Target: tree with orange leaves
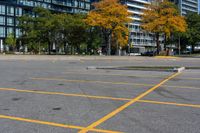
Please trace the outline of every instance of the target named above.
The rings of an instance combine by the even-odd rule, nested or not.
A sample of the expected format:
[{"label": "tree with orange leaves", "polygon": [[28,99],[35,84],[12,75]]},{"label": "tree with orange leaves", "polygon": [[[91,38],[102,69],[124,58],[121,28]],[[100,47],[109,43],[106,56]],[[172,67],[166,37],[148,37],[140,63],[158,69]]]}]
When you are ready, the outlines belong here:
[{"label": "tree with orange leaves", "polygon": [[154,33],[155,33],[155,37],[157,49],[157,54],[159,54],[160,48],[159,36],[162,34],[163,34],[167,37],[165,38],[169,38],[173,32],[185,32],[187,27],[186,21],[185,20],[183,16],[181,16],[178,10],[173,3],[170,2],[166,0],[155,0],[155,1],[148,5],[146,10],[144,10],[144,14],[142,16],[142,28],[147,31]]},{"label": "tree with orange leaves", "polygon": [[128,40],[127,38],[128,32],[128,28],[124,25],[132,20],[129,18],[130,14],[127,10],[127,8],[126,6],[121,4],[118,0],[103,0],[99,2],[93,4],[94,6],[94,10],[92,10],[89,12],[85,21],[88,25],[96,27],[100,27],[104,36],[106,44],[107,44],[107,54],[110,55],[111,53],[111,37],[115,37],[115,38],[119,44],[120,43],[122,45],[127,44]]}]

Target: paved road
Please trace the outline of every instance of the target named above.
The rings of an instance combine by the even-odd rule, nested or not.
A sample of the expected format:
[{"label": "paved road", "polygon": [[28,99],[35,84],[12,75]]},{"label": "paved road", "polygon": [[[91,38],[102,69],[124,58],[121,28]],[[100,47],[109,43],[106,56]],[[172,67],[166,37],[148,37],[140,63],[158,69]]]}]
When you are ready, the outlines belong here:
[{"label": "paved road", "polygon": [[158,58],[134,57],[128,58],[120,57],[118,61],[116,57],[80,57],[67,57],[67,59],[62,56],[49,57],[47,56],[36,56],[32,57],[28,56],[13,57],[9,56],[0,56],[0,133],[64,133],[89,132],[109,132],[144,133],[199,133],[200,129],[200,70],[186,70],[180,74],[175,74],[171,72],[156,71],[139,71],[117,70],[100,70],[86,69],[87,66],[134,66],[143,65],[150,66],[154,65],[177,66],[200,66],[199,59],[167,58],[168,59]]}]

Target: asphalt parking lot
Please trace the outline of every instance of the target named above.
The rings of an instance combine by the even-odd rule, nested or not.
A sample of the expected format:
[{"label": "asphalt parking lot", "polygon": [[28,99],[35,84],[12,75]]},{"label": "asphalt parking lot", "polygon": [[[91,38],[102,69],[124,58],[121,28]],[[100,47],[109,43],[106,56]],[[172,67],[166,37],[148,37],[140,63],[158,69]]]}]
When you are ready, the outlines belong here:
[{"label": "asphalt parking lot", "polygon": [[173,66],[179,65],[200,66],[198,61],[192,60],[166,59],[168,60],[135,58],[137,59],[120,61],[114,60],[61,60],[55,61],[47,60],[0,60],[0,133],[74,133],[95,132],[116,133],[120,132],[131,133],[200,133],[200,69],[190,70],[186,70],[180,73],[159,71],[118,70],[86,69],[90,65],[103,66],[109,66],[136,65],[146,63],[146,65],[151,64]]}]

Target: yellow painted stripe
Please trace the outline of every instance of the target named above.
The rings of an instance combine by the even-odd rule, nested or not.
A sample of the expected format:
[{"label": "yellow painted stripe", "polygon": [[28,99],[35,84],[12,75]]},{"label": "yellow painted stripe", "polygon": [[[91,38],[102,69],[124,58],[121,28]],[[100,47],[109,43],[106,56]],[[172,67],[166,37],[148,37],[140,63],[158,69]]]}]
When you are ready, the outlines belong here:
[{"label": "yellow painted stripe", "polygon": [[164,59],[162,58],[167,59],[180,59],[180,57],[170,56],[155,56],[155,58],[159,58]]},{"label": "yellow painted stripe", "polygon": [[138,102],[147,103],[158,104],[167,105],[171,105],[180,106],[187,107],[200,108],[200,105],[194,104],[187,104],[181,103],[167,102],[154,101],[150,100],[138,100]]},{"label": "yellow painted stripe", "polygon": [[32,90],[24,90],[20,89],[8,88],[0,88],[0,91],[13,91],[17,92],[30,93],[40,94],[53,95],[69,96],[78,97],[90,98],[101,99],[115,100],[122,101],[128,101],[132,99],[124,98],[120,98],[105,96],[88,95],[78,94],[69,93],[57,92],[40,91]]},{"label": "yellow painted stripe", "polygon": [[153,86],[153,84],[144,84],[136,83],[122,82],[114,82],[104,81],[90,80],[71,80],[60,78],[31,78],[29,79],[36,80],[40,80],[53,81],[57,81],[70,82],[74,82],[78,83],[76,82],[81,83],[79,82],[86,83],[87,82],[91,83],[95,83],[110,84],[116,84],[120,85],[118,84],[125,85],[129,85],[144,86]]},{"label": "yellow painted stripe", "polygon": [[52,122],[43,121],[30,119],[17,117],[2,115],[0,115],[0,118],[3,119],[8,119],[18,121],[20,121],[32,123],[40,124],[53,126],[66,128],[79,129],[83,129],[83,127],[70,125],[60,124]]},{"label": "yellow painted stripe", "polygon": [[[110,100],[125,101],[130,101],[133,99],[129,98],[120,98],[114,97],[104,96],[90,95],[74,94],[70,93],[56,92],[43,91],[29,90],[16,89],[12,88],[0,88],[0,91],[12,91],[26,93],[42,94],[49,95],[57,95],[64,96],[81,97],[85,98],[102,99]],[[196,104],[186,104],[182,103],[166,102],[155,101],[149,100],[138,100],[138,102],[150,103],[157,104],[161,104],[174,105],[181,106],[190,107],[199,108],[200,106],[200,105]]]},{"label": "yellow painted stripe", "polygon": [[[123,85],[127,85],[142,86],[153,86],[153,84],[142,84],[138,83],[122,82],[113,82],[103,81],[87,80],[69,80],[61,78],[29,78],[33,80],[46,81],[57,81],[70,82],[81,83],[79,82],[86,83],[93,83],[108,84],[114,84]],[[196,90],[200,89],[200,88],[196,87],[186,86],[182,86],[166,85],[161,85],[164,87],[177,88],[182,89],[180,88],[191,89],[198,89]]]},{"label": "yellow painted stripe", "polygon": [[[145,75],[134,75],[136,74],[132,75],[120,74],[114,74],[100,73],[85,73],[77,72],[79,73],[75,72],[63,72],[64,74],[68,74],[83,75],[94,75],[109,76],[113,76],[128,77],[133,77],[148,78],[164,78],[164,76],[160,76],[152,75],[153,76]],[[184,77],[180,78],[176,77],[178,78],[174,78],[174,79],[178,79],[183,80],[181,79],[192,80],[200,80],[200,78],[185,77],[184,79]]]},{"label": "yellow painted stripe", "polygon": [[200,88],[200,87],[196,87],[188,86],[179,86],[167,85],[163,85],[163,87],[173,88],[182,89],[192,89],[199,90]]},{"label": "yellow painted stripe", "polygon": [[158,76],[152,75],[154,76],[144,75],[146,76],[140,75],[134,75],[136,74],[132,75],[120,74],[114,74],[100,73],[95,73],[97,72],[93,73],[85,73],[77,72],[79,73],[75,72],[70,72],[72,71],[68,72],[63,72],[64,74],[68,74],[83,75],[96,75],[109,76],[113,76],[128,77],[136,77],[151,78],[164,78],[164,76]]},{"label": "yellow painted stripe", "polygon": [[[80,130],[85,128],[80,126],[69,125],[57,123],[45,121],[30,119],[18,117],[9,116],[5,115],[0,115],[0,119],[7,119],[12,120],[25,122],[39,124],[45,125],[58,127],[65,128],[77,129]],[[107,130],[95,129],[91,129],[91,131],[106,133],[120,133],[122,132]]]},{"label": "yellow painted stripe", "polygon": [[139,100],[147,95],[151,92],[153,91],[169,80],[175,77],[181,73],[175,73],[164,80],[162,81],[158,84],[146,91],[130,101],[118,108],[105,116],[95,122],[91,124],[87,127],[86,128],[81,130],[79,133],[85,133],[89,131],[102,123],[114,116],[128,107]]}]

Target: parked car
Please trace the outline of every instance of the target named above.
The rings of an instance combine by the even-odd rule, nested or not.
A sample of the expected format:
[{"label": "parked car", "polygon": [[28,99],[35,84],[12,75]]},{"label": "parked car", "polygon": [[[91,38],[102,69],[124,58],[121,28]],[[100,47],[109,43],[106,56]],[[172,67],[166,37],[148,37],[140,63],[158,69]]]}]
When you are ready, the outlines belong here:
[{"label": "parked car", "polygon": [[156,51],[147,51],[143,53],[140,54],[143,56],[155,56],[156,55]]}]

